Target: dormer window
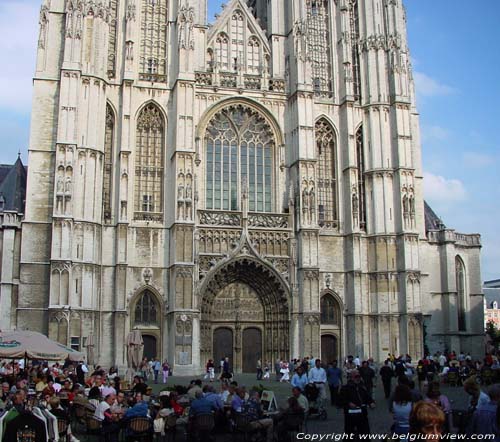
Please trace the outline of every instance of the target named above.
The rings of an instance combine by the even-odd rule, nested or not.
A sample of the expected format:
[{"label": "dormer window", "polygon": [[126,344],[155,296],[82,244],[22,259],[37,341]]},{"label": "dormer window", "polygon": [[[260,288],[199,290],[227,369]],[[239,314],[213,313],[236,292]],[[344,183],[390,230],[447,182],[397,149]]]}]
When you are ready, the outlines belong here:
[{"label": "dormer window", "polygon": [[0,211],[4,211],[5,207],[5,204],[6,202],[3,194],[0,194]]}]

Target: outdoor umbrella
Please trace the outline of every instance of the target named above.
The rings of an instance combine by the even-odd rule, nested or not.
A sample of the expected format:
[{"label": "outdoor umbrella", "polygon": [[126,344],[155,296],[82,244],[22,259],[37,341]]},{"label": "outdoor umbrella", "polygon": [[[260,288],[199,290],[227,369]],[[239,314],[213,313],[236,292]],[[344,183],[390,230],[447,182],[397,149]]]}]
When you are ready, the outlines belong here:
[{"label": "outdoor umbrella", "polygon": [[86,342],[87,358],[87,363],[90,365],[95,365],[95,339],[94,334],[90,333],[87,338]]},{"label": "outdoor umbrella", "polygon": [[0,359],[20,359],[22,358],[55,361],[68,359],[72,361],[80,361],[84,359],[85,355],[50,339],[46,336],[40,333],[31,331],[5,331],[1,333],[0,346]]}]

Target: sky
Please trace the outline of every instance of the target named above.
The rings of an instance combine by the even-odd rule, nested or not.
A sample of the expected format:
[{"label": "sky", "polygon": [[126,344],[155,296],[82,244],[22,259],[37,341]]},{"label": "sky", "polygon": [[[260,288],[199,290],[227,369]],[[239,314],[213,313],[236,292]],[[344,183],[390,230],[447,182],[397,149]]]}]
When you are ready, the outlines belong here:
[{"label": "sky", "polygon": [[[500,113],[497,106],[500,101],[500,25],[500,0],[475,0],[472,8],[470,0],[406,0],[409,40],[418,97],[418,107],[421,117],[421,129],[426,199],[447,226],[463,233],[481,233],[483,241],[482,260],[482,280],[500,278],[500,129]],[[34,69],[38,31],[38,17],[41,0],[0,0],[0,52],[3,62],[0,71],[0,163],[12,163],[20,150],[24,163],[27,159],[32,79]],[[220,10],[221,1],[209,0],[210,17]]]}]

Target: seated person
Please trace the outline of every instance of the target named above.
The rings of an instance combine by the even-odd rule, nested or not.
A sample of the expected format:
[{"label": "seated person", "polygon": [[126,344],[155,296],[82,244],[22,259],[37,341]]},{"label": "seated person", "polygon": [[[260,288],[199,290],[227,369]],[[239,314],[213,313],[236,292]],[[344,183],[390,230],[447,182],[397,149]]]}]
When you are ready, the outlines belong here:
[{"label": "seated person", "polygon": [[125,419],[131,419],[137,417],[150,417],[149,415],[149,411],[147,403],[141,400],[142,401],[139,401],[134,405],[126,410],[124,416]]},{"label": "seated person", "polygon": [[197,391],[198,392],[202,392],[202,380],[198,379],[194,381],[191,381],[189,389],[187,393],[190,400],[191,401],[195,400]]},{"label": "seated person", "polygon": [[278,419],[279,421],[277,428],[278,440],[285,440],[287,431],[298,431],[301,427],[304,421],[305,417],[305,410],[300,405],[296,397],[292,396],[287,400],[287,408],[280,414]]},{"label": "seated person", "polygon": [[244,411],[245,399],[245,394],[246,392],[244,387],[238,387],[240,388],[236,388],[235,393],[232,398],[231,403],[231,407],[233,412],[237,413],[241,413]]},{"label": "seated person", "polygon": [[134,393],[141,393],[142,395],[146,395],[147,393],[148,386],[147,385],[140,376],[135,376],[133,380],[133,384],[132,391]]},{"label": "seated person", "polygon": [[270,418],[266,418],[263,413],[260,401],[260,394],[256,391],[252,390],[249,399],[243,403],[243,412],[247,417],[249,422],[249,426],[251,430],[266,430],[266,442],[273,442],[273,420]]},{"label": "seated person", "polygon": [[306,416],[309,411],[309,403],[307,398],[302,394],[302,390],[298,387],[294,387],[292,390],[292,397],[296,398],[299,405],[304,411],[305,412]]},{"label": "seated person", "polygon": [[203,393],[205,398],[209,401],[214,404],[216,410],[218,411],[222,411],[224,407],[223,403],[220,397],[216,394],[213,386],[211,385],[207,385],[203,387]]},{"label": "seated person", "polygon": [[215,404],[204,396],[202,391],[197,391],[195,394],[195,400],[191,404],[189,411],[190,418],[195,417],[199,415],[210,414],[214,413],[217,409]]}]

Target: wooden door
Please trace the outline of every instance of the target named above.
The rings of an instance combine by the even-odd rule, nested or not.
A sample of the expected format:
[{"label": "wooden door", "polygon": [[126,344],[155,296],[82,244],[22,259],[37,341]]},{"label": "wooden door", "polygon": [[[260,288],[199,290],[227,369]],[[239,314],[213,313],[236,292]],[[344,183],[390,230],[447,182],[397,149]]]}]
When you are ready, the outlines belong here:
[{"label": "wooden door", "polygon": [[[218,328],[214,331],[213,340],[213,352],[214,362],[216,366],[216,369],[218,369],[220,365],[220,360],[226,357],[230,358],[229,359],[230,369],[233,370],[233,333],[231,329],[227,328]],[[202,361],[203,365],[207,361]]]},{"label": "wooden door", "polygon": [[326,365],[334,360],[338,359],[337,338],[333,335],[321,335],[321,355],[322,363]]},{"label": "wooden door", "polygon": [[243,352],[242,369],[243,373],[256,373],[257,360],[262,359],[262,333],[260,329],[256,328],[247,328],[243,330],[242,348]]},{"label": "wooden door", "polygon": [[149,335],[143,335],[144,351],[143,357],[147,357],[148,361],[156,357],[157,355],[157,341],[156,337]]}]

